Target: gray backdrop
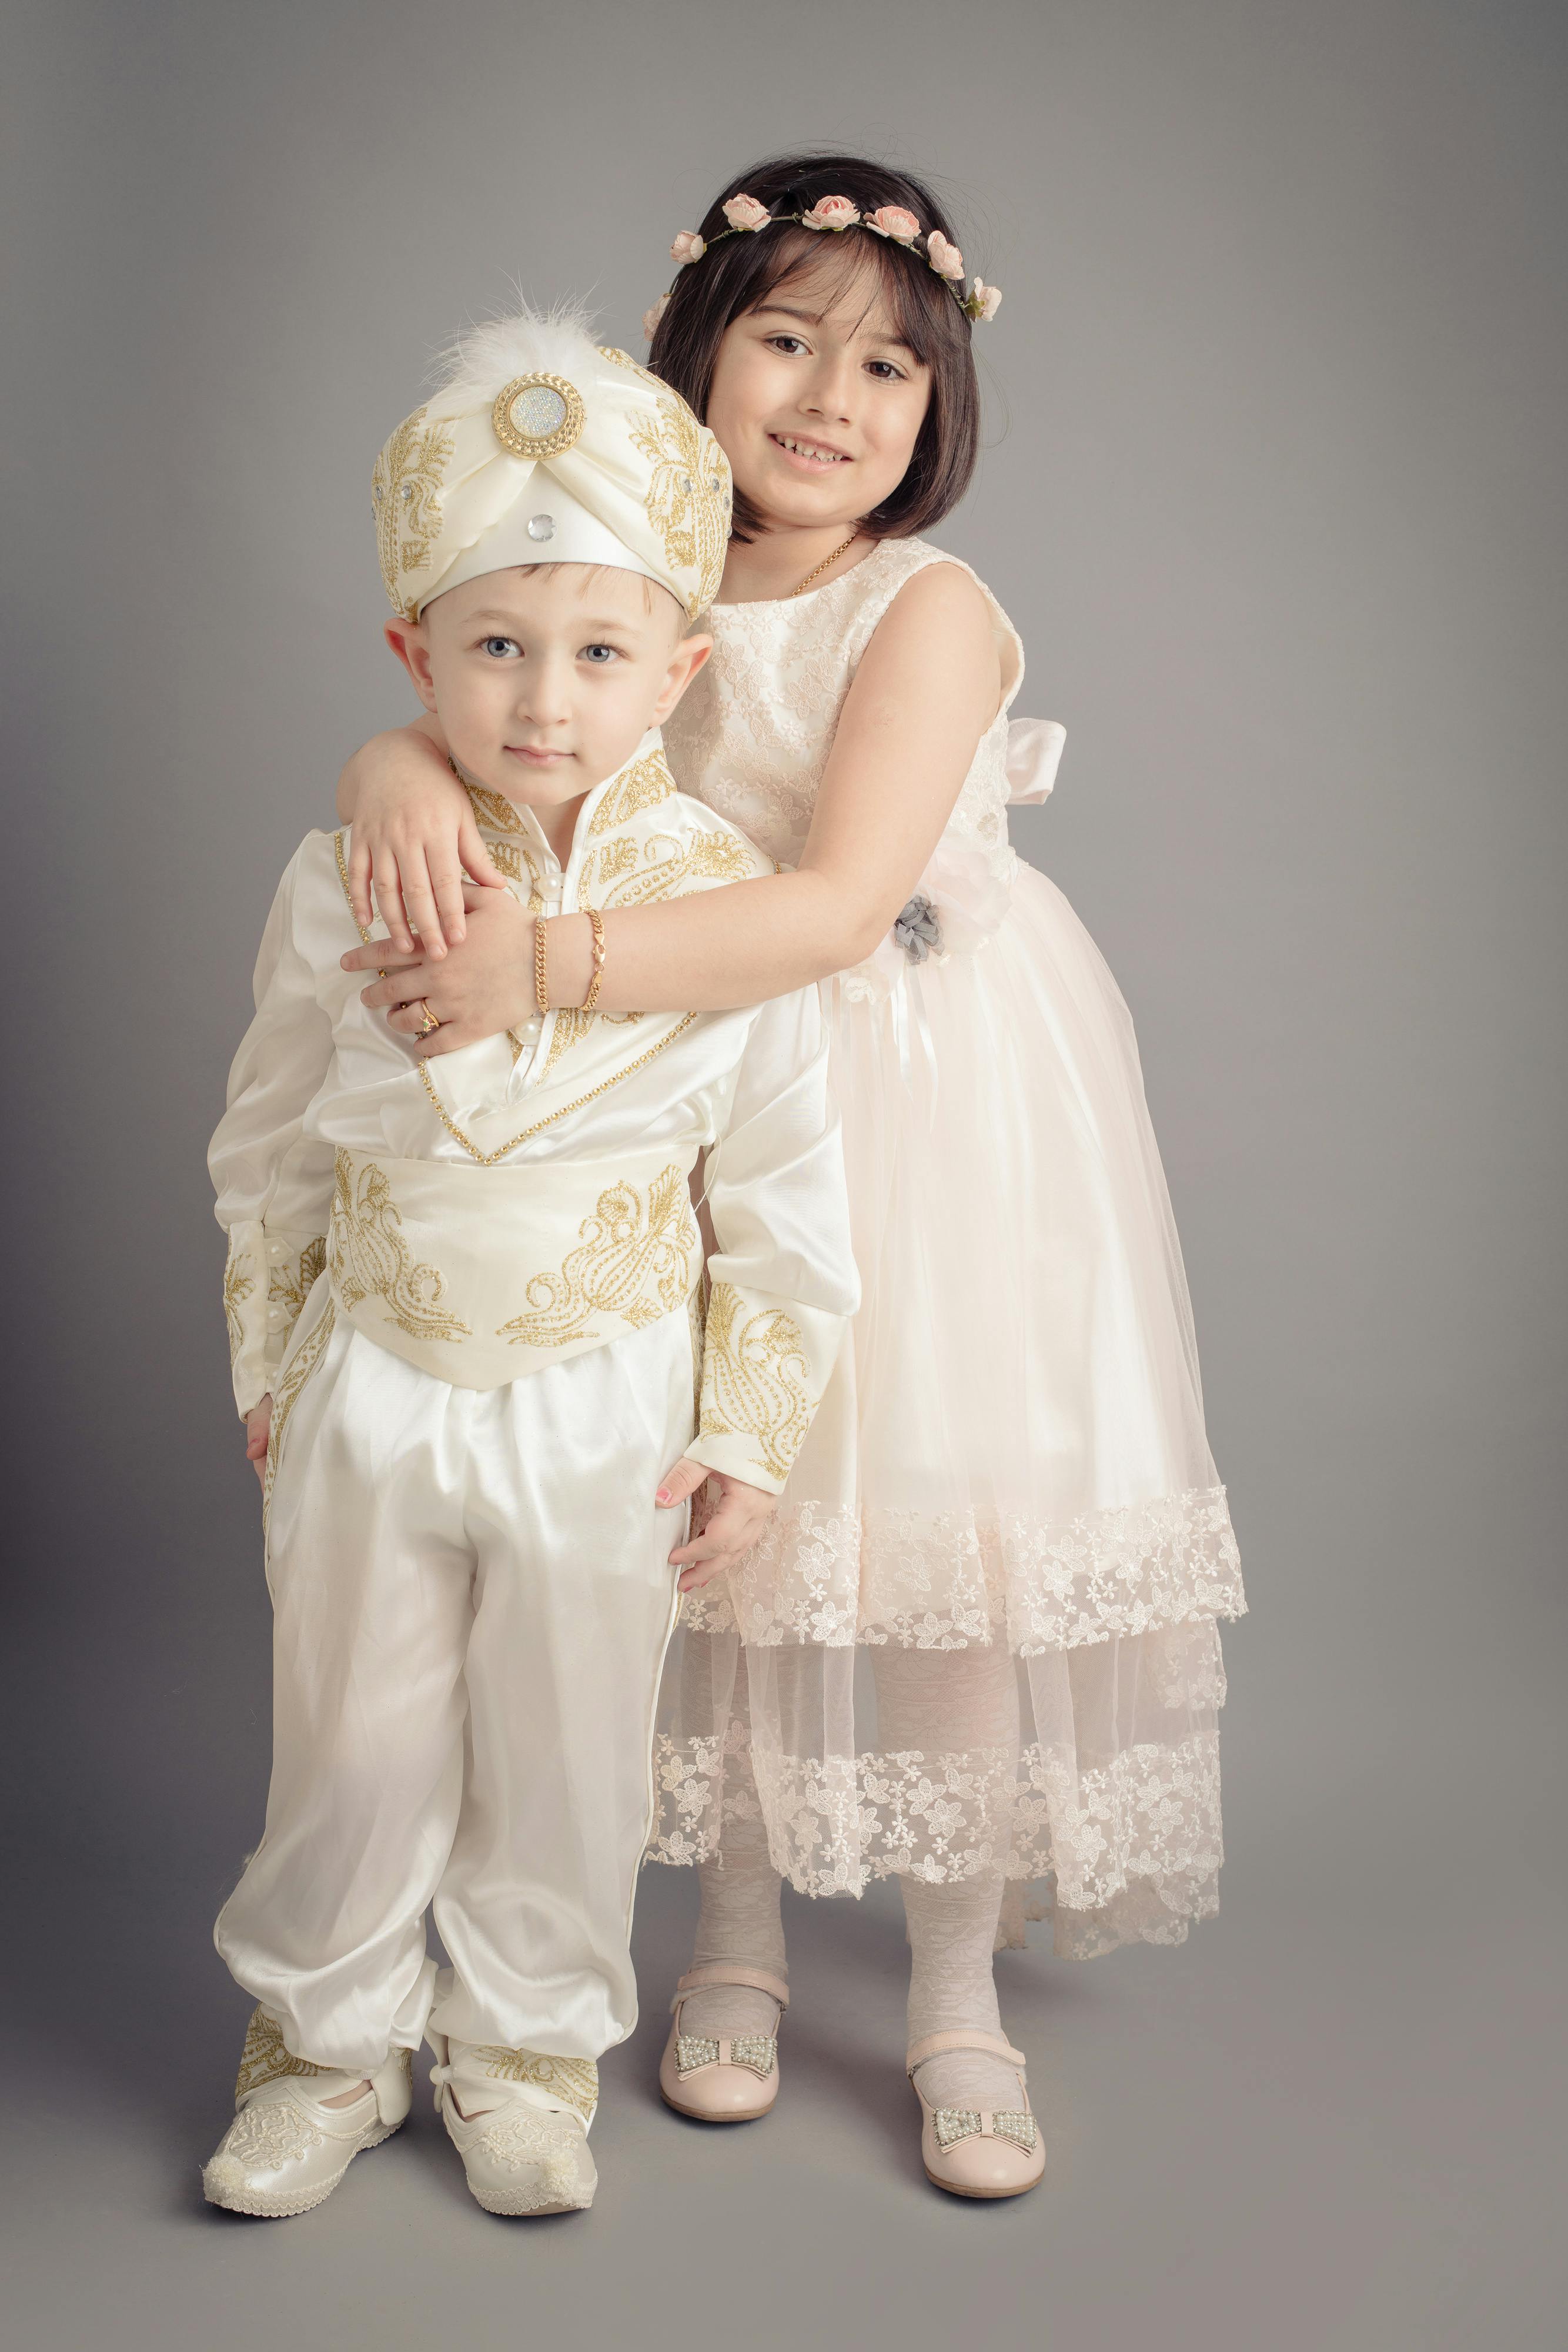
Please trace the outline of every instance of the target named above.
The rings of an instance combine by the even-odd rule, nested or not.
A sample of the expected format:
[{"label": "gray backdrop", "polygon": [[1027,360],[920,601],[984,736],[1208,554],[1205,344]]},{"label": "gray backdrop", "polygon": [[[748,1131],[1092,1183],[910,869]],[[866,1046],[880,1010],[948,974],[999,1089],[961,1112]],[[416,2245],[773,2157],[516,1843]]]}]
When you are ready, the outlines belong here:
[{"label": "gray backdrop", "polygon": [[[1563,17],[1521,0],[976,0],[963,7],[666,0],[660,5],[52,0],[10,10],[7,606],[6,1031],[12,1576],[5,1734],[15,1743],[5,2217],[12,2340],[31,2347],[510,2341],[804,2344],[989,2342],[1240,2352],[1556,2342],[1560,1924],[1559,1231],[1563,545]],[[897,1898],[789,1908],[797,1984],[782,2111],[754,2131],[706,2136],[657,2106],[653,2071],[695,1890],[683,1874],[650,1873],[638,1916],[644,2025],[607,2066],[600,2204],[588,2219],[502,2226],[473,2209],[428,2110],[318,2214],[277,2231],[205,2212],[195,2169],[220,2130],[246,2006],[209,1948],[209,1918],[260,1822],[269,1720],[256,1492],[231,1416],[204,1155],[275,877],[358,739],[408,708],[386,653],[366,488],[371,455],[452,327],[507,297],[590,289],[619,341],[667,278],[666,242],[741,160],[796,140],[852,142],[937,176],[1006,307],[984,338],[990,443],[973,497],[944,530],[1015,614],[1031,655],[1021,706],[1070,730],[1057,800],[1018,831],[1084,914],[1131,998],[1188,1259],[1217,1453],[1230,1481],[1255,1614],[1230,1640],[1227,1908],[1186,1947],[1071,1968],[1033,1951],[1000,1967],[1053,2151],[1048,2188],[1014,2207],[962,2206],[925,2188],[904,2081]]]}]

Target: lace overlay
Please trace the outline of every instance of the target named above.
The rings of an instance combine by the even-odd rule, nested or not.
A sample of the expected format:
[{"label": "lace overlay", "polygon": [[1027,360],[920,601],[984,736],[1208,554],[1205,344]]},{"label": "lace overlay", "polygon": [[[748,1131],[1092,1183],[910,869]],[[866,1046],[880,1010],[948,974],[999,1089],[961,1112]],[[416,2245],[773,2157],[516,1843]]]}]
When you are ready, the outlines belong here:
[{"label": "lace overlay", "polygon": [[942,1514],[888,1509],[854,1512],[810,1502],[782,1507],[731,1577],[685,1596],[682,1622],[697,1631],[738,1631],[752,1648],[797,1642],[835,1646],[893,1642],[925,1650],[1002,1641],[1021,1657],[1180,1623],[1199,1617],[1235,1617],[1244,1610],[1239,1553],[1222,1486],[1092,1514],[1054,1527],[1017,1515]]},{"label": "lace overlay", "polygon": [[[1221,1846],[1217,1716],[1226,1692],[1217,1622],[1244,1612],[1238,1547],[1206,1435],[1186,1281],[1126,1008],[1092,941],[1050,881],[1018,860],[1008,840],[1007,710],[1022,676],[1022,648],[986,590],[1007,688],[897,935],[824,992],[863,1304],[765,1537],[728,1577],[686,1598],[662,1696],[653,1857],[713,1873],[767,1861],[804,1894],[856,1895],[885,1874],[935,1889],[1044,1882],[1059,1951],[1087,1958],[1129,1940],[1176,1943],[1216,1907]],[[676,782],[737,824],[781,866],[800,863],[844,701],[877,624],[916,572],[954,559],[919,541],[887,541],[841,578],[794,600],[714,608],[715,653],[664,728]],[[971,2086],[948,2095],[954,2110],[988,2109]]]},{"label": "lace overlay", "polygon": [[[1002,1868],[1010,1879],[1053,1882],[1057,1950],[1089,1958],[1131,1939],[1173,1945],[1185,1939],[1190,1923],[1214,1914],[1222,1857],[1218,1738],[1209,1730],[1171,1749],[1135,1745],[1094,1769],[1040,1746],[928,1757],[913,1752],[869,1754],[848,1759],[753,1758],[763,1805],[773,1829],[772,1861],[799,1891],[813,1895],[860,1895],[874,1878],[906,1874],[936,1885]],[[677,1742],[664,1736],[655,1760],[661,1808],[649,1854],[664,1862],[701,1862],[720,1848],[727,1814],[722,1741]],[[745,1726],[730,1727],[731,1752],[745,1746]]]}]

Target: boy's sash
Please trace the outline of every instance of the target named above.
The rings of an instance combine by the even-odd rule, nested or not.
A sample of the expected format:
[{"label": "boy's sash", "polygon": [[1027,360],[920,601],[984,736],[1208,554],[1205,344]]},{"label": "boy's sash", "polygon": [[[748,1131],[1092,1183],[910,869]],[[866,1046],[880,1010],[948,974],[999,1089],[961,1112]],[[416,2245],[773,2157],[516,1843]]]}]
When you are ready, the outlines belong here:
[{"label": "boy's sash", "polygon": [[702,1248],[684,1164],[665,1147],[654,1152],[626,1151],[611,1160],[481,1168],[423,1160],[380,1159],[338,1150],[327,1255],[328,1277],[340,1309],[365,1335],[409,1362],[457,1386],[486,1390],[607,1342],[685,1307],[701,1272]]}]

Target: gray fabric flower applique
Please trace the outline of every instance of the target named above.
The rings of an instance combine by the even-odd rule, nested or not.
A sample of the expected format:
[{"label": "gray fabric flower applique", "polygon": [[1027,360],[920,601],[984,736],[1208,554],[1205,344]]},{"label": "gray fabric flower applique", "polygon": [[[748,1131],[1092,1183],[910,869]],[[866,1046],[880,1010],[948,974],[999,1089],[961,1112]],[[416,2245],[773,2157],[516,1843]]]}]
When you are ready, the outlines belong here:
[{"label": "gray fabric flower applique", "polygon": [[912,963],[924,963],[933,952],[941,952],[942,934],[939,919],[932,901],[921,893],[910,898],[895,920],[893,929],[894,940]]}]

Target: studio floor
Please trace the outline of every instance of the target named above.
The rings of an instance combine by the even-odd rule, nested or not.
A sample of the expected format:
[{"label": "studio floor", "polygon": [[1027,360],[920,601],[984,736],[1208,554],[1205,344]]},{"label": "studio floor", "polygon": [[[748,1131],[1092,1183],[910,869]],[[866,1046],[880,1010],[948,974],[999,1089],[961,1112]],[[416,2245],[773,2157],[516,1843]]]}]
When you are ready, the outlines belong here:
[{"label": "studio floor", "polygon": [[[11,2006],[59,2021],[11,2107],[1,2200],[7,2228],[6,2342],[24,2352],[406,2347],[431,2343],[790,2347],[999,2345],[1139,2352],[1546,2352],[1563,2342],[1560,2138],[1563,2079],[1554,1921],[1457,1904],[1443,1872],[1314,1850],[1310,1820],[1271,1852],[1232,1853],[1223,1914],[1178,1951],[1131,1950],[1082,1968],[1033,1950],[998,1961],[1008,2025],[1026,2049],[1051,2158],[1043,2189],[1014,2204],[960,2204],[926,2187],[900,2061],[903,1934],[896,1895],[789,1908],[794,1985],[780,2107],[765,2124],[716,2132],[673,2117],[655,2093],[666,1990],[680,1964],[695,1893],[685,1873],[644,1874],[635,1939],[647,2005],[636,2037],[606,2063],[595,2147],[602,2185],[590,2215],[500,2222],[475,2208],[423,2086],[410,2126],[312,2214],[287,2223],[244,2222],[204,2207],[197,2165],[219,2134],[246,2007],[212,1957],[198,1891],[138,1880],[111,1886],[102,1949],[36,1943]],[[32,1881],[39,1920],[75,1912],[76,1889]],[[110,1946],[138,1955],[123,1996],[115,1993]]]}]

